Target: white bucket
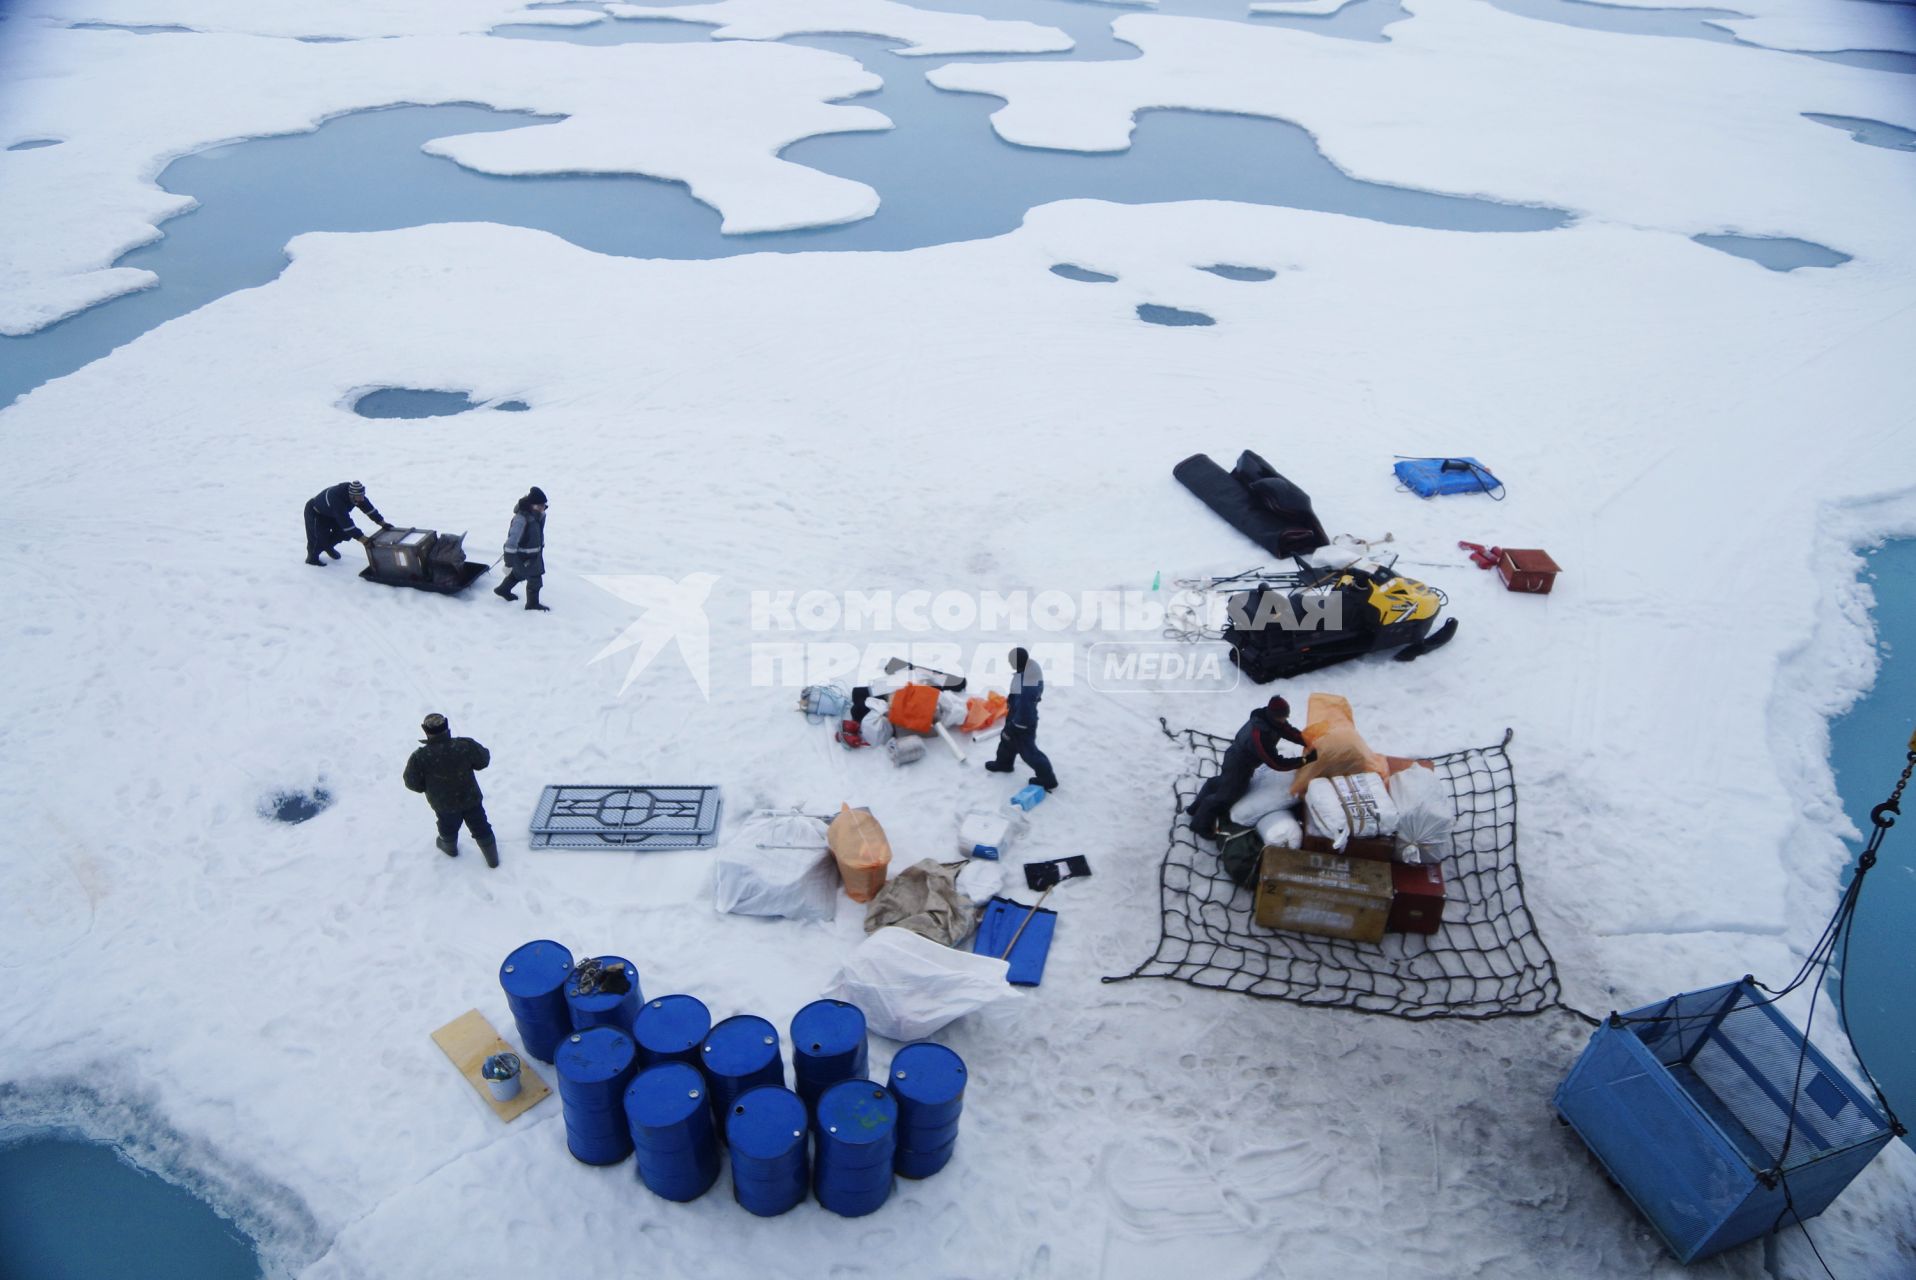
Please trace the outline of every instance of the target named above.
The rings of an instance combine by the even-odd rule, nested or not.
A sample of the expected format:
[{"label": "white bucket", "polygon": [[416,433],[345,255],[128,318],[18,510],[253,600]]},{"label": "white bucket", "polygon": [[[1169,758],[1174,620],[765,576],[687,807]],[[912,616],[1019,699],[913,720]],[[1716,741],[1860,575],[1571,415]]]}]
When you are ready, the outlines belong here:
[{"label": "white bucket", "polygon": [[512,1100],[521,1090],[521,1063],[517,1056],[510,1053],[494,1055],[486,1060],[482,1068],[482,1074],[493,1099],[501,1102]]}]

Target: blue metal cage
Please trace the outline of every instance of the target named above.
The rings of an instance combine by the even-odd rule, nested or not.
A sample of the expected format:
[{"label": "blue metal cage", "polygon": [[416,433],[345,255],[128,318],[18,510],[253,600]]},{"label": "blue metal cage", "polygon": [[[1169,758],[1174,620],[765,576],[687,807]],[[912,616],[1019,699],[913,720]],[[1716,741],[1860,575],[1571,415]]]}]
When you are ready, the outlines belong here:
[{"label": "blue metal cage", "polygon": [[1790,1206],[1804,1220],[1822,1211],[1892,1138],[1890,1123],[1865,1096],[1746,980],[1679,995],[1604,1022],[1555,1094],[1555,1106],[1683,1263],[1693,1262],[1788,1225]]}]

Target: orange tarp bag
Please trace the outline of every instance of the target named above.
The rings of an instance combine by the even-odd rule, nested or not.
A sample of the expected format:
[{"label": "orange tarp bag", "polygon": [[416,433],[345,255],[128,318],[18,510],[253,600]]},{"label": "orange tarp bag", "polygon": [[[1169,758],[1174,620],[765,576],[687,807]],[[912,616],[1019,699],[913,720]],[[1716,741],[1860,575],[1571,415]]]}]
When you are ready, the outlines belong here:
[{"label": "orange tarp bag", "polygon": [[995,723],[1008,713],[1007,697],[993,690],[983,698],[971,698],[967,700],[967,714],[961,726],[962,731],[975,733]]},{"label": "orange tarp bag", "polygon": [[1317,752],[1317,760],[1296,770],[1292,777],[1291,794],[1302,795],[1314,778],[1348,776],[1365,773],[1387,774],[1389,767],[1386,757],[1372,750],[1356,729],[1349,701],[1344,696],[1313,692],[1309,697],[1306,723],[1301,732],[1307,748]]},{"label": "orange tarp bag", "polygon": [[877,819],[865,808],[854,809],[841,803],[841,812],[831,820],[827,830],[827,843],[837,865],[847,894],[857,903],[868,903],[886,883],[891,854],[889,841]]},{"label": "orange tarp bag", "polygon": [[927,736],[932,733],[937,714],[939,690],[929,685],[912,684],[894,693],[889,700],[888,718],[895,727]]}]

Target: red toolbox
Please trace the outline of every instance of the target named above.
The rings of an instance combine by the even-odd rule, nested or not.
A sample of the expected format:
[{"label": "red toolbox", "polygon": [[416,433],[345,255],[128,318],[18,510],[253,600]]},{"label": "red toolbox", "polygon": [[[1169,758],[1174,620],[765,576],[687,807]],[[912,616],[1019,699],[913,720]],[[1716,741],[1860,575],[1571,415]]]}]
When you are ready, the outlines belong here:
[{"label": "red toolbox", "polygon": [[1507,590],[1514,592],[1546,594],[1551,592],[1560,567],[1545,551],[1534,549],[1503,549],[1495,567]]},{"label": "red toolbox", "polygon": [[1442,924],[1445,890],[1441,867],[1434,863],[1419,864],[1393,864],[1391,868],[1393,893],[1385,931],[1393,933],[1435,934]]}]

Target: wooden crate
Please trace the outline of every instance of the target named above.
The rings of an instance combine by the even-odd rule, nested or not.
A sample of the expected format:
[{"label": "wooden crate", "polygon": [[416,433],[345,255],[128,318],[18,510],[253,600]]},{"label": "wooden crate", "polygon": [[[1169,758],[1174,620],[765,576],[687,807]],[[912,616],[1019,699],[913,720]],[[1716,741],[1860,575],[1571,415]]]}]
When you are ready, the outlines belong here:
[{"label": "wooden crate", "polygon": [[1255,923],[1266,928],[1369,943],[1382,940],[1393,898],[1391,865],[1334,854],[1269,846],[1263,851],[1254,910]]}]

